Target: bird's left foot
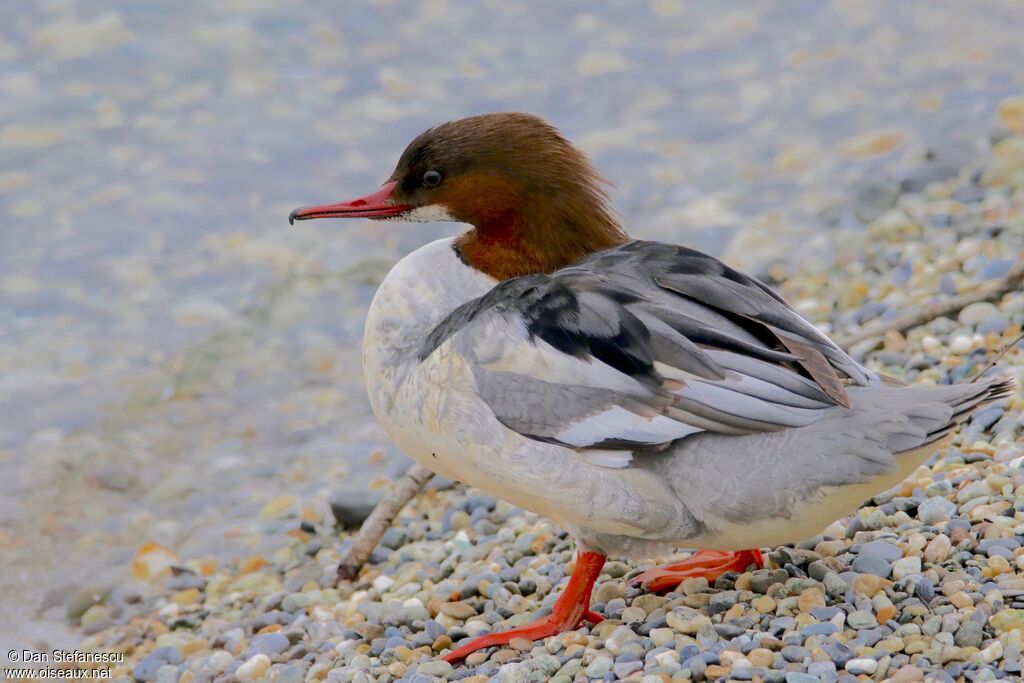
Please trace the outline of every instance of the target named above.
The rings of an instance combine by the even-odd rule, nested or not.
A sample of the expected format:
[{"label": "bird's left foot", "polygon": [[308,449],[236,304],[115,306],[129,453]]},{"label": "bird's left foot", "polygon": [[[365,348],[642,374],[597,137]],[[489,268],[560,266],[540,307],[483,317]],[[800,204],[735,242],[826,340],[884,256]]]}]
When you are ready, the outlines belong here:
[{"label": "bird's left foot", "polygon": [[702,550],[683,561],[647,570],[629,580],[630,584],[654,592],[660,592],[672,590],[688,578],[704,577],[710,584],[729,571],[744,572],[751,564],[761,568],[764,564],[763,557],[758,549],[735,552],[725,552],[709,550]]},{"label": "bird's left foot", "polygon": [[460,661],[473,652],[487,647],[506,644],[517,637],[529,640],[538,640],[565,632],[579,627],[582,622],[587,621],[595,624],[603,621],[603,616],[589,609],[591,590],[605,562],[605,556],[592,552],[583,552],[577,559],[575,568],[565,589],[556,602],[550,615],[530,624],[502,632],[483,635],[440,657],[451,664]]}]

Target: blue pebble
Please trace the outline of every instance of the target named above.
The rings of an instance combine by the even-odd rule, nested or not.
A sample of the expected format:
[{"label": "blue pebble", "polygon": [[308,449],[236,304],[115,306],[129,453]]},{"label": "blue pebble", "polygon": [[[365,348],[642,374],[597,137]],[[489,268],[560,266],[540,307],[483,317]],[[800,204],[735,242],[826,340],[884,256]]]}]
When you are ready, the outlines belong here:
[{"label": "blue pebble", "polygon": [[145,657],[137,664],[133,670],[133,676],[136,681],[142,682],[155,681],[157,677],[157,672],[161,666],[167,664],[176,665],[181,663],[182,657],[178,649],[170,646],[158,648]]},{"label": "blue pebble", "polygon": [[824,661],[820,662],[813,662],[807,666],[807,673],[820,679],[826,678],[831,679],[836,678],[836,665],[830,661]]},{"label": "blue pebble", "polygon": [[818,624],[813,624],[805,628],[800,631],[801,635],[806,638],[806,637],[819,635],[830,635],[838,632],[838,628],[835,624],[829,623],[820,623]]},{"label": "blue pebble", "polygon": [[981,278],[985,280],[1004,277],[1009,272],[1013,265],[1014,260],[1010,259],[995,259],[986,264],[981,271]]},{"label": "blue pebble", "polygon": [[796,672],[788,672],[785,676],[785,683],[821,683],[821,679],[817,676],[808,673]]},{"label": "blue pebble", "polygon": [[903,553],[897,545],[880,540],[866,543],[860,546],[859,556],[877,556],[889,562],[897,561],[903,557]]},{"label": "blue pebble", "polygon": [[865,555],[861,554],[856,557],[852,564],[852,569],[856,572],[862,574],[872,574],[888,579],[891,574],[890,562],[877,555]]},{"label": "blue pebble", "polygon": [[811,614],[820,621],[828,621],[830,620],[842,612],[841,608],[833,607],[820,607],[811,609]]},{"label": "blue pebble", "polygon": [[290,642],[286,636],[279,632],[273,632],[269,633],[259,634],[251,638],[247,656],[251,657],[257,654],[264,654],[268,656],[272,656],[285,651],[289,647]]}]

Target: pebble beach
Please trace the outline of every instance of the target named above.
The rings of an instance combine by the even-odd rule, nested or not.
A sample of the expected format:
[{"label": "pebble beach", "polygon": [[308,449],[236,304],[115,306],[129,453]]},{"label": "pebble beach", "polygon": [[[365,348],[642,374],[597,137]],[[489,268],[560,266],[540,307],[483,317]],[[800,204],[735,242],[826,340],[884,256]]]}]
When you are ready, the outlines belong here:
[{"label": "pebble beach", "polygon": [[[541,11],[432,0],[283,6],[266,0],[231,8],[188,2],[160,8],[63,0],[0,10],[0,404],[0,514],[0,648],[119,653],[109,677],[118,683],[291,683],[395,681],[760,681],[771,682],[1019,680],[1024,666],[1024,353],[1016,343],[999,359],[997,371],[1017,380],[1014,396],[976,413],[943,450],[902,484],[794,547],[765,548],[766,567],[653,595],[627,584],[646,564],[609,561],[595,588],[592,607],[607,621],[548,639],[478,652],[456,668],[436,658],[462,639],[524,623],[551,606],[570,574],[575,547],[558,526],[482,492],[437,479],[403,510],[356,581],[336,583],[336,568],[362,518],[408,462],[376,426],[363,394],[358,354],[363,316],[376,285],[400,255],[453,229],[435,223],[383,235],[376,224],[287,228],[286,215],[294,206],[356,194],[380,182],[409,136],[442,119],[496,109],[524,109],[547,116],[584,148],[613,183],[612,195],[632,235],[694,245],[770,282],[806,317],[838,339],[1005,276],[1024,249],[1024,89],[1019,6],[967,12],[951,1],[919,10],[867,2],[734,10],[664,0],[601,12],[580,1]],[[911,383],[967,382],[1024,328],[1024,292],[1013,292],[905,332],[891,332],[851,345],[851,353],[873,369]],[[512,36],[528,33],[537,41],[528,51]],[[439,57],[438,42],[460,46]]]},{"label": "pebble beach", "polygon": [[[614,561],[607,564],[594,591],[594,607],[607,621],[538,642],[521,641],[473,654],[457,668],[435,658],[461,639],[522,624],[552,604],[573,560],[573,542],[555,525],[482,492],[446,484],[415,498],[385,535],[358,580],[334,585],[338,559],[352,541],[337,528],[347,511],[303,507],[286,500],[263,512],[283,534],[275,551],[225,563],[221,558],[182,558],[157,543],[139,549],[131,566],[142,589],[117,591],[81,614],[86,649],[126,651],[130,657],[116,672],[118,682],[267,681],[286,683],[325,681],[577,681],[755,680],[794,683],[825,681],[988,681],[1020,678],[1024,627],[1024,453],[1021,417],[1024,399],[1019,389],[1011,399],[977,412],[936,458],[895,489],[879,494],[856,513],[795,546],[768,550],[765,569],[724,576],[713,584],[692,578],[667,595],[653,595],[627,585],[640,566]],[[824,329],[841,333],[1004,274],[1024,244],[1024,136],[1006,135],[993,144],[987,163],[916,191],[902,192],[865,228],[873,240],[861,259],[850,259],[841,249],[827,272],[794,270],[782,283],[781,290]],[[856,351],[872,368],[909,382],[964,382],[1023,328],[1024,292],[1014,292],[995,302],[980,302],[910,332],[862,342]],[[1024,354],[1015,346],[999,362],[999,371],[1024,381]]]}]

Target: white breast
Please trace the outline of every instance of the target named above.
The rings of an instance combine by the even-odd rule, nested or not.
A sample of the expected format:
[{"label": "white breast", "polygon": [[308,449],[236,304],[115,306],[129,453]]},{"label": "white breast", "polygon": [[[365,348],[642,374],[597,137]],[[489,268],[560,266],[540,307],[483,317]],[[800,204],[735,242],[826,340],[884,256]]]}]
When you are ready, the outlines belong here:
[{"label": "white breast", "polygon": [[455,308],[490,291],[498,282],[461,262],[452,248],[452,239],[443,239],[423,247],[399,262],[384,280],[374,298],[367,319],[363,351],[365,381],[373,411],[396,444],[417,461],[443,476],[473,485],[554,520],[598,529],[606,533],[638,534],[640,519],[663,527],[666,520],[643,504],[638,492],[650,493],[660,487],[643,470],[614,470],[588,462],[572,450],[526,438],[502,425],[478,395],[474,377],[465,362],[445,341],[424,362],[417,356],[425,338]]}]

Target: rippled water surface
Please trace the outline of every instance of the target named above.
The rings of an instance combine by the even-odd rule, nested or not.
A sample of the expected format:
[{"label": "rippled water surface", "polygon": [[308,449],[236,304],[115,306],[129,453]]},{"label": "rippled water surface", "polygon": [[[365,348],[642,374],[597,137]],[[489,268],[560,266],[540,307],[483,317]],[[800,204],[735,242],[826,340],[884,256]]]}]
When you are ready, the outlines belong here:
[{"label": "rippled water surface", "polygon": [[693,243],[750,268],[823,254],[834,230],[857,231],[856,205],[902,179],[916,182],[954,172],[996,126],[995,103],[1024,89],[1024,3],[783,2],[736,5],[713,2],[594,3],[586,2],[247,2],[45,0],[0,6],[0,468],[0,630],[11,643],[66,640],[64,605],[76,591],[121,581],[138,543],[153,539],[188,557],[251,553],[286,528],[274,520],[278,507],[325,507],[328,497],[377,486],[405,465],[373,420],[362,391],[359,352],[363,315],[377,283],[399,255],[457,226],[318,222],[289,228],[285,216],[297,205],[345,198],[377,187],[410,137],[438,121],[491,110],[527,110],[549,118],[588,151],[614,186],[613,196],[633,235]]}]

